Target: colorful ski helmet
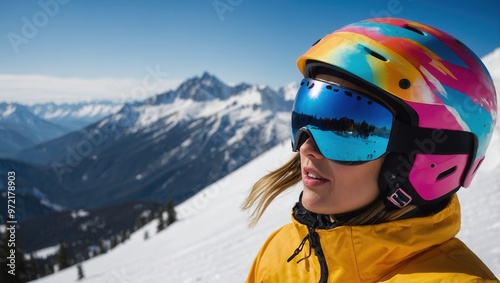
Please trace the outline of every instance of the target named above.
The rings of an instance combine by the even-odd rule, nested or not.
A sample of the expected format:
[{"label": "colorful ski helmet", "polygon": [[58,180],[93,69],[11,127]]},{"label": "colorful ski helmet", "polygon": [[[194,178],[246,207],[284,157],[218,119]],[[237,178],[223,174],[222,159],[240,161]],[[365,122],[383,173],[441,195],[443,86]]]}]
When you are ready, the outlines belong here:
[{"label": "colorful ski helmet", "polygon": [[395,130],[391,134],[392,150],[386,154],[379,179],[381,194],[389,206],[400,208],[409,204],[424,205],[436,202],[448,197],[462,187],[468,187],[475,173],[483,160],[495,126],[497,114],[497,105],[495,89],[490,75],[480,59],[461,42],[448,34],[430,26],[402,19],[380,18],[363,21],[346,26],[319,40],[303,55],[298,58],[297,65],[305,78],[314,78],[317,74],[324,73],[335,75],[356,84],[374,94],[395,113]]}]

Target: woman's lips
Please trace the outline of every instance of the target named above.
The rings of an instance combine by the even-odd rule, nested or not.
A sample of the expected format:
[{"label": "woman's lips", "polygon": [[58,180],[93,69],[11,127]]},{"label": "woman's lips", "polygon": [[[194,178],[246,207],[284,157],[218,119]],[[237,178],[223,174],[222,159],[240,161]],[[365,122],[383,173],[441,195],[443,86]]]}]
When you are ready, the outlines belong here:
[{"label": "woman's lips", "polygon": [[303,184],[308,187],[318,186],[323,184],[329,182],[329,180],[323,177],[315,170],[311,168],[307,167],[306,166],[303,170],[303,176],[302,181],[303,179]]}]

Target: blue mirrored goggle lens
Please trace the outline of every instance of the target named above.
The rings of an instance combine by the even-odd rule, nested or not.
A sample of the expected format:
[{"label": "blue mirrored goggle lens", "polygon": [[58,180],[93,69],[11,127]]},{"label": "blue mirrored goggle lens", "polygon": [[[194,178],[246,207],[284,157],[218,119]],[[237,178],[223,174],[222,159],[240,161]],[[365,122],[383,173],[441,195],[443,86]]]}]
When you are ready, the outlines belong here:
[{"label": "blue mirrored goggle lens", "polygon": [[394,116],[387,108],[364,95],[338,86],[311,79],[303,79],[295,99],[292,114],[292,147],[297,152],[304,140],[299,137],[306,132],[311,136],[319,151],[324,157],[334,161],[343,162],[361,162],[374,160],[380,157],[386,152],[389,141]]}]

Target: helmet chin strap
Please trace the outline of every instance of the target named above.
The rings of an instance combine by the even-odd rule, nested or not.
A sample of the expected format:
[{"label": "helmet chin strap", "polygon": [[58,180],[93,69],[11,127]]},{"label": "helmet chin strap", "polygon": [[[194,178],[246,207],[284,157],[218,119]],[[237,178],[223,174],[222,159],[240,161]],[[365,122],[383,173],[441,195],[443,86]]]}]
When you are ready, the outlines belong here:
[{"label": "helmet chin strap", "polygon": [[388,153],[386,156],[379,175],[379,185],[380,195],[387,207],[391,209],[400,209],[410,204],[414,204],[412,193],[414,190],[410,183],[408,178],[411,168],[404,168],[404,164],[400,160],[404,158],[404,154],[398,153]]}]

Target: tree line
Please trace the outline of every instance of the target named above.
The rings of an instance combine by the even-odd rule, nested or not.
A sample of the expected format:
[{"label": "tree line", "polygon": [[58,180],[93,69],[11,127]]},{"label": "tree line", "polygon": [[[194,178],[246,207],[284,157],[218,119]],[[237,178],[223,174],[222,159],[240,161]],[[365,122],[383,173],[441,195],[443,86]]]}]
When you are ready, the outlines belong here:
[{"label": "tree line", "polygon": [[358,122],[351,118],[346,117],[336,118],[329,118],[327,117],[319,118],[315,115],[310,115],[298,113],[294,111],[292,113],[292,120],[297,126],[306,125],[314,126],[326,131],[331,131],[342,136],[349,136],[360,137],[365,139],[372,135],[376,135],[385,137],[389,137],[390,131],[386,127],[378,128],[375,125],[369,124],[366,121]]}]

